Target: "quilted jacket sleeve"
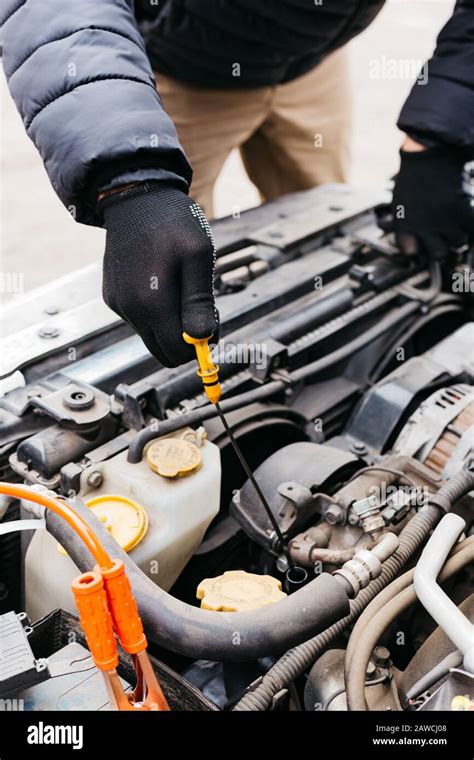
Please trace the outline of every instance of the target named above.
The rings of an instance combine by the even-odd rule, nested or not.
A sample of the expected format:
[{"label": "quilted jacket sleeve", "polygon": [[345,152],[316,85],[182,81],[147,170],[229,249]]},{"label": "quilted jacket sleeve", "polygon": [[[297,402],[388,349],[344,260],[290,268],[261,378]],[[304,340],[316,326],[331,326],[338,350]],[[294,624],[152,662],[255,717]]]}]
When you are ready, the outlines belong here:
[{"label": "quilted jacket sleeve", "polygon": [[100,224],[95,208],[97,192],[132,181],[157,180],[173,184],[187,191],[191,178],[191,170],[172,122],[165,112],[155,88],[153,76],[133,14],[133,0],[3,0],[0,12],[0,38],[3,49],[3,64],[9,87],[28,133],[40,152],[53,187],[64,204],[78,221],[90,224]]},{"label": "quilted jacket sleeve", "polygon": [[462,149],[470,159],[474,156],[474,1],[467,0],[457,4],[453,15],[439,35],[435,52],[413,89],[400,115],[398,127],[414,138],[429,145],[446,144]]}]

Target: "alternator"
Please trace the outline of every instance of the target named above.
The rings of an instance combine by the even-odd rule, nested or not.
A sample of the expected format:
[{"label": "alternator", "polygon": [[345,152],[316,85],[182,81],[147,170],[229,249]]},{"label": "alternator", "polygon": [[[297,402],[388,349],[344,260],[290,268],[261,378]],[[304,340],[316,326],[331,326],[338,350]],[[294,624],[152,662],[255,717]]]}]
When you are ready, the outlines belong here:
[{"label": "alternator", "polygon": [[400,434],[393,448],[394,452],[414,457],[427,465],[445,478],[452,476],[472,455],[474,448],[474,390],[470,385],[458,384],[451,387],[440,389],[423,402],[410,418]]}]

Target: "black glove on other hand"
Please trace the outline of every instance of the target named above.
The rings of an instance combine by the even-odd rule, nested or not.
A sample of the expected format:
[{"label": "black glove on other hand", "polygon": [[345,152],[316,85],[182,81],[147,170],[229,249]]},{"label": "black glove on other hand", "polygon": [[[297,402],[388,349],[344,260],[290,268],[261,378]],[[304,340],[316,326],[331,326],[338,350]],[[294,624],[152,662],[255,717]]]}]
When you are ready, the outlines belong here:
[{"label": "black glove on other hand", "polygon": [[397,243],[402,251],[409,255],[424,253],[439,260],[446,256],[450,248],[456,248],[467,242],[468,234],[474,230],[474,213],[467,195],[462,189],[464,158],[453,150],[434,148],[418,152],[401,151],[401,168],[395,182],[392,207]]}]

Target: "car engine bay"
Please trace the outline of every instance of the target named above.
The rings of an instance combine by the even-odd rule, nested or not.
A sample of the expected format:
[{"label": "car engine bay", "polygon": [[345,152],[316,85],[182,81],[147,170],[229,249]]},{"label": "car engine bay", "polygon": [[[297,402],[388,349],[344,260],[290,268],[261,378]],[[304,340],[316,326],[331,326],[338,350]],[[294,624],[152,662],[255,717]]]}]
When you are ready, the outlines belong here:
[{"label": "car engine bay", "polygon": [[[217,251],[216,292],[222,330],[212,355],[219,366],[224,417],[253,476],[250,480],[212,404],[208,404],[193,362],[177,369],[162,368],[140,341],[101,301],[99,264],[74,273],[9,306],[5,312],[0,394],[0,481],[29,486],[35,494],[48,494],[75,509],[111,554],[124,562],[146,634],[151,661],[172,710],[430,711],[474,708],[474,533],[474,347],[472,251],[460,249],[442,264],[400,255],[386,227],[386,193],[329,184],[213,223]],[[10,494],[0,500],[0,634],[11,641],[0,659],[0,698],[23,699],[27,710],[106,709],[109,699],[91,657],[76,612],[70,583],[94,565],[88,550],[58,514]],[[133,687],[133,657],[121,650],[118,671],[125,692]]]}]

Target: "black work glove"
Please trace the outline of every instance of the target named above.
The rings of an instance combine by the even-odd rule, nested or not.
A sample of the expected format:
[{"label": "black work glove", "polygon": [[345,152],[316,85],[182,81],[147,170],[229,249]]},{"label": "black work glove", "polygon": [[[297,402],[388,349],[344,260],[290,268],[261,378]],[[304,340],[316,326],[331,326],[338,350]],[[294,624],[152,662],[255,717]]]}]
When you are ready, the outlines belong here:
[{"label": "black work glove", "polygon": [[473,211],[470,206],[469,198],[462,188],[463,176],[463,169],[466,159],[452,149],[434,148],[418,152],[409,152],[401,150],[401,168],[395,182],[392,205],[394,228],[398,245],[402,252],[409,255],[424,253],[439,260],[444,258],[451,248],[457,248],[467,242],[468,234],[474,232]]},{"label": "black work glove", "polygon": [[132,326],[141,337],[150,352],[166,366],[175,367],[194,358],[194,349],[182,339],[182,333],[186,332],[195,338],[217,337],[218,315],[214,300],[213,288],[215,248],[210,226],[200,207],[181,191],[171,186],[156,183],[138,185],[119,194],[114,194],[101,201],[100,206],[107,232],[103,274],[103,297],[108,306]]}]

